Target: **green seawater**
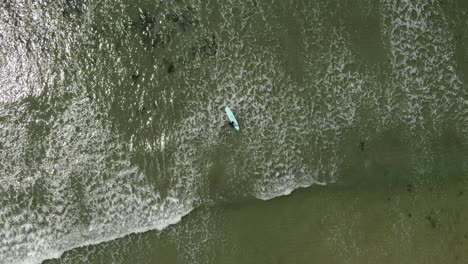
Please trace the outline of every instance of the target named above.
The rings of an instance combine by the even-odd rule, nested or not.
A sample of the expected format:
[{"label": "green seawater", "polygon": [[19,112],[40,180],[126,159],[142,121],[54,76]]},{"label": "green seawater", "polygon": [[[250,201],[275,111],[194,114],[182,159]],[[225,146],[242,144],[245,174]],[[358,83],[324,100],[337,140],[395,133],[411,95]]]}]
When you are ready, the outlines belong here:
[{"label": "green seawater", "polygon": [[[36,1],[3,1],[0,5],[0,263],[404,263],[465,263],[468,256],[468,2],[460,0],[357,1],[237,0],[216,1],[40,0]],[[230,126],[223,110],[227,105],[233,110],[242,128],[239,133]]]},{"label": "green seawater", "polygon": [[433,171],[420,178],[413,173],[411,161],[403,154],[407,147],[394,142],[402,135],[397,131],[388,131],[367,146],[363,152],[355,145],[353,150],[355,157],[351,159],[342,173],[345,178],[333,184],[300,189],[289,195],[266,201],[254,199],[245,199],[203,206],[196,209],[178,223],[158,232],[151,231],[141,234],[134,234],[106,243],[76,249],[65,253],[60,260],[49,261],[45,263],[464,263],[467,257],[468,235],[467,195],[466,178],[463,171],[466,154],[466,143],[448,130],[442,137],[434,140],[434,148],[440,155],[433,165]]}]

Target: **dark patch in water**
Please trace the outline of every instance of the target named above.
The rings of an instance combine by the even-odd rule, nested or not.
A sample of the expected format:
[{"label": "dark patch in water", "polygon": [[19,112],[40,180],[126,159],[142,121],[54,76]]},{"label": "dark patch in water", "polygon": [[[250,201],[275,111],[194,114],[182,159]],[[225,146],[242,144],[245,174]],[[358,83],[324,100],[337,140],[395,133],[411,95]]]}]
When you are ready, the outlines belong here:
[{"label": "dark patch in water", "polygon": [[170,74],[172,74],[175,70],[174,64],[172,63],[171,62],[167,68],[167,72]]},{"label": "dark patch in water", "polygon": [[211,37],[212,38],[204,38],[203,42],[204,42],[201,47],[200,50],[201,53],[207,56],[212,56],[216,55],[218,47],[217,40],[216,42],[216,37],[213,33]]},{"label": "dark patch in water", "polygon": [[167,19],[175,23],[177,23],[179,20],[179,16],[176,14],[170,14],[166,16]]},{"label": "dark patch in water", "polygon": [[440,226],[439,219],[437,219],[437,218],[434,211],[432,210],[429,215],[428,215],[425,217],[428,221],[433,229],[434,229]]},{"label": "dark patch in water", "polygon": [[147,107],[145,106],[142,107],[137,109],[136,111],[136,115],[140,116],[148,113],[147,111]]},{"label": "dark patch in water", "polygon": [[383,174],[385,177],[389,175],[389,170],[386,168],[384,168]]},{"label": "dark patch in water", "polygon": [[140,14],[140,20],[141,18],[140,24],[143,30],[143,31],[147,31],[152,29],[154,26],[155,22],[155,18],[145,11],[141,11]]},{"label": "dark patch in water", "polygon": [[407,192],[412,193],[413,191],[414,186],[411,184],[407,184],[406,186]]},{"label": "dark patch in water", "polygon": [[135,84],[139,79],[140,75],[136,73],[137,74],[133,74],[132,73],[131,78]]},{"label": "dark patch in water", "polygon": [[191,58],[195,58],[196,57],[198,52],[197,51],[196,47],[191,47],[190,52]]},{"label": "dark patch in water", "polygon": [[218,50],[218,43],[215,34],[210,34],[212,35],[208,37],[204,37],[199,41],[194,43],[191,47],[186,56],[189,60],[184,62],[186,63],[191,60],[195,60],[197,58],[207,58],[212,57],[216,55]]},{"label": "dark patch in water", "polygon": [[361,151],[364,151],[365,149],[365,141],[364,140],[360,140],[359,147]]},{"label": "dark patch in water", "polygon": [[64,6],[62,12],[63,17],[69,19],[73,19],[78,17],[84,14],[86,6],[86,0],[64,0]]}]

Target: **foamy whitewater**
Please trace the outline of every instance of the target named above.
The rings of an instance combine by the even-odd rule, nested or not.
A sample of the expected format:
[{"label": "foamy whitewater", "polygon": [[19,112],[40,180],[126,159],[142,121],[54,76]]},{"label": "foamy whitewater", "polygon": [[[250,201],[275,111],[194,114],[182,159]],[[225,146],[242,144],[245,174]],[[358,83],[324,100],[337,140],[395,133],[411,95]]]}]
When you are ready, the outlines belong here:
[{"label": "foamy whitewater", "polygon": [[[141,170],[129,162],[126,149],[113,138],[108,128],[104,127],[90,109],[88,98],[70,104],[60,116],[47,120],[32,118],[26,124],[22,124],[12,115],[4,115],[1,130],[3,151],[1,153],[2,166],[0,175],[11,175],[2,179],[2,204],[0,214],[2,221],[0,253],[4,262],[37,263],[49,258],[58,257],[62,252],[79,246],[106,241],[132,233],[155,229],[160,230],[169,225],[177,222],[192,209],[191,201],[178,196],[175,189],[163,196],[149,183]],[[46,123],[50,128],[48,135],[38,142],[26,132],[34,126]],[[40,152],[46,154],[39,160],[27,158],[35,152]]]},{"label": "foamy whitewater", "polygon": [[[268,200],[314,184],[326,185],[338,181],[344,157],[341,153],[343,135],[357,135],[356,141],[372,140],[373,134],[363,134],[362,130],[379,132],[401,127],[414,144],[414,161],[422,175],[426,164],[432,163],[428,138],[442,133],[446,120],[454,121],[459,131],[468,137],[468,93],[458,74],[454,56],[454,38],[438,1],[380,1],[380,36],[387,59],[377,66],[369,66],[359,57],[343,18],[332,12],[328,3],[312,3],[267,5],[253,1],[230,0],[215,4],[201,1],[162,1],[136,7],[131,1],[20,1],[0,3],[0,247],[0,263],[40,263],[77,247],[109,241],[129,234],[163,229],[178,222],[201,204],[247,197]],[[235,133],[227,127],[223,109],[228,104],[238,116],[242,133]],[[278,16],[276,8],[294,8],[298,15],[289,20]],[[276,32],[287,23],[288,32]],[[301,63],[289,61],[291,56]]]}]

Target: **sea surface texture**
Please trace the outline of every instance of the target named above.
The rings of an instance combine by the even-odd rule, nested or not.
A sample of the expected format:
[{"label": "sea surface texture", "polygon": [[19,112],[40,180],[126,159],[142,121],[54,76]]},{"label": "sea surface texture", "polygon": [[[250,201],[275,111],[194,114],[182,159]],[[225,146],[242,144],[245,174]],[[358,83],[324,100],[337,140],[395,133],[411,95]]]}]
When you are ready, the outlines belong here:
[{"label": "sea surface texture", "polygon": [[[466,263],[468,254],[468,1],[462,0],[264,0],[5,0],[0,2],[0,263],[384,263]],[[233,110],[242,130],[236,132],[229,124],[224,109],[227,105]]]}]

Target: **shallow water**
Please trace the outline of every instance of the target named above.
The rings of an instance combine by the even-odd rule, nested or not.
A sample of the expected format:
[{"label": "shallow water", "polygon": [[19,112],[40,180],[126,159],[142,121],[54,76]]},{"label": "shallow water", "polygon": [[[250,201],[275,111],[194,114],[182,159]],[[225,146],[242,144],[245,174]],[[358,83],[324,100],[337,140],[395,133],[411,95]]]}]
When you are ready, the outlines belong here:
[{"label": "shallow water", "polygon": [[[8,1],[0,4],[0,162],[0,262],[37,263],[54,258],[53,263],[132,263],[311,263],[440,263],[449,258],[462,264],[467,252],[466,207],[468,175],[468,48],[468,5],[463,1],[277,1],[111,1],[71,0],[67,1]],[[229,127],[223,109],[226,104],[233,109],[242,127],[239,134]]]}]

